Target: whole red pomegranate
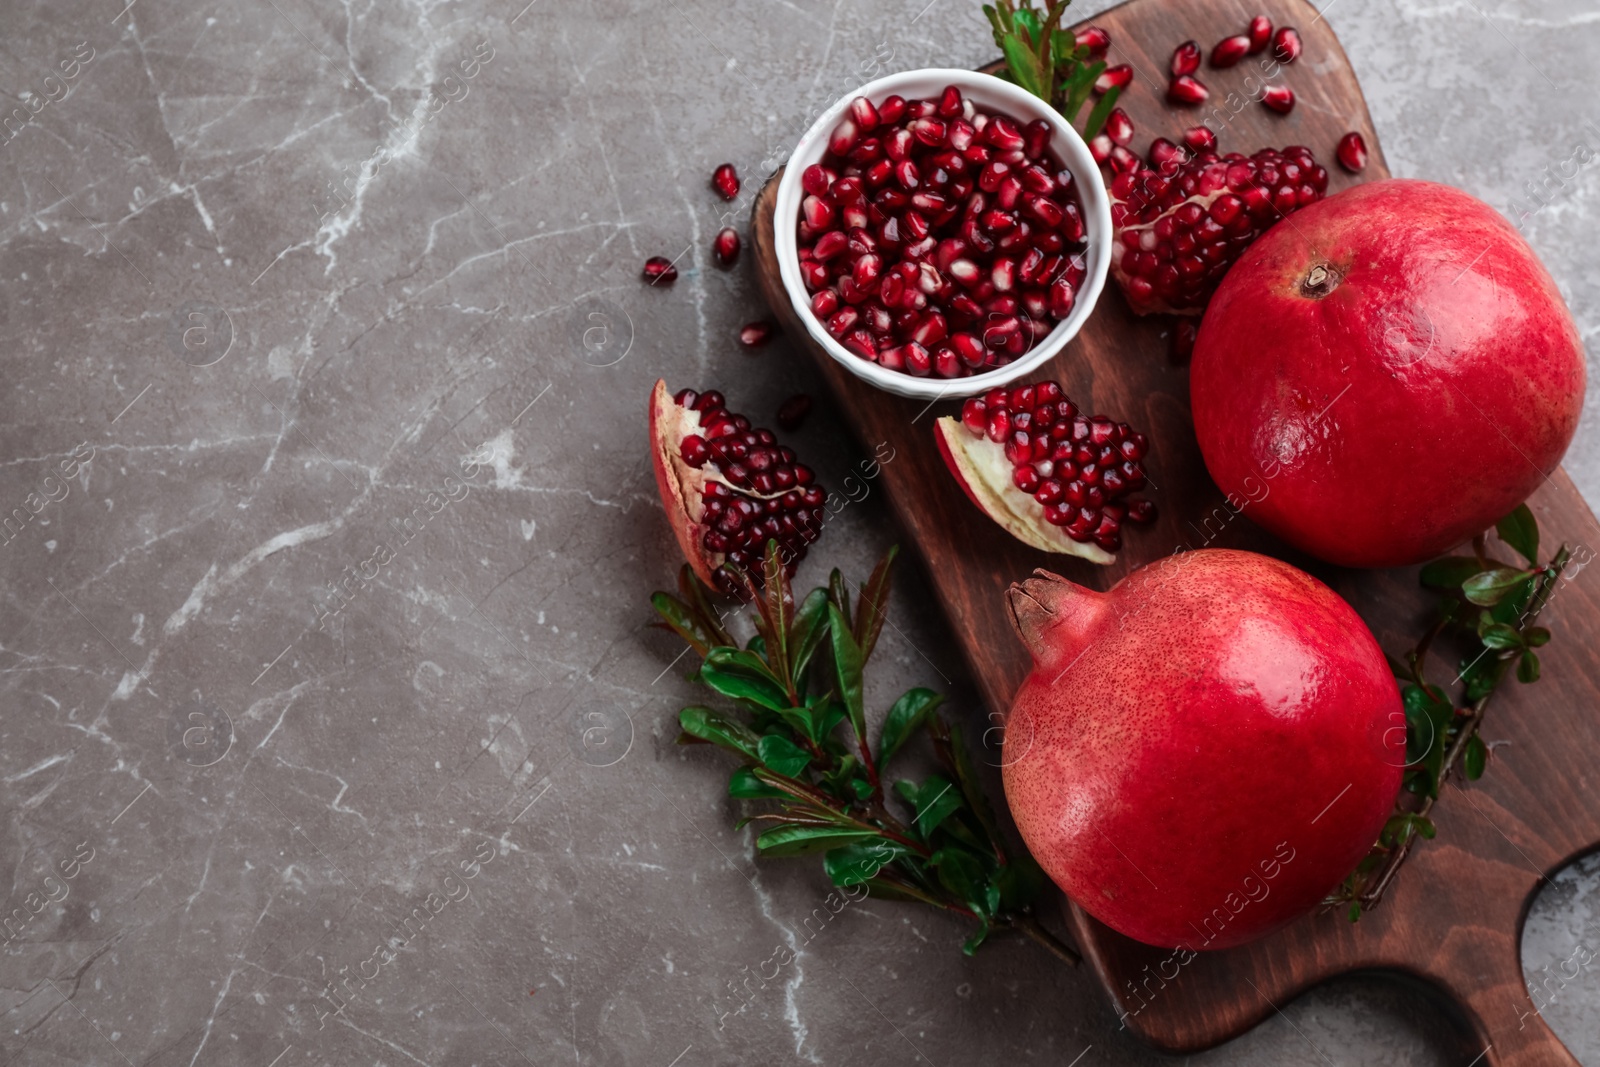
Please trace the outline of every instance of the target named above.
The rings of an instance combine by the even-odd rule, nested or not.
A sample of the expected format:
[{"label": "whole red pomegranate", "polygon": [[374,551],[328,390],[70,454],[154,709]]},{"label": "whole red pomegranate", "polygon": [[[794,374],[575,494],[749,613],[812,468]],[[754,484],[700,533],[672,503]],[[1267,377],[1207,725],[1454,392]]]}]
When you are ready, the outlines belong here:
[{"label": "whole red pomegranate", "polygon": [[1254,243],[1223,280],[1206,313],[1194,348],[1191,390],[1195,430],[1210,474],[1225,493],[1249,503],[1249,516],[1290,543],[1332,563],[1365,567],[1401,566],[1429,559],[1486,529],[1524,500],[1558,464],[1572,438],[1583,402],[1586,366],[1578,332],[1550,276],[1514,228],[1491,208],[1459,190],[1416,180],[1386,180],[1359,186],[1301,210]]},{"label": "whole red pomegranate", "polygon": [[1269,932],[1316,905],[1365,856],[1392,808],[1405,758],[1404,715],[1395,682],[1375,641],[1357,614],[1330,589],[1287,563],[1235,550],[1200,550],[1171,557],[1135,571],[1105,594],[1090,591],[1044,571],[1008,591],[1013,622],[1034,656],[1034,668],[1014,699],[1004,735],[1004,786],[1012,814],[1034,858],[1070,897],[1109,926],[1146,944],[1199,950],[1232,946]]}]

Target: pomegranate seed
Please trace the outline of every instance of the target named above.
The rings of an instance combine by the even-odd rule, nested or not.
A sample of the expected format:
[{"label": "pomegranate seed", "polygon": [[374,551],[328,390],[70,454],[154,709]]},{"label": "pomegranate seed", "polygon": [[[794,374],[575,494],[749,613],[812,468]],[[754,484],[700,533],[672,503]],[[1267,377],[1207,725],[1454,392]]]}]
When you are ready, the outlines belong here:
[{"label": "pomegranate seed", "polygon": [[837,231],[831,231],[822,236],[812,248],[817,261],[826,262],[834,258],[846,250],[848,241],[844,233]]},{"label": "pomegranate seed", "polygon": [[731,201],[737,197],[740,190],[740,182],[735,169],[731,163],[724,163],[716,168],[712,177],[712,184],[724,199]]},{"label": "pomegranate seed", "polygon": [[1295,62],[1301,54],[1303,47],[1301,39],[1296,30],[1291,27],[1281,27],[1273,36],[1273,54],[1280,63],[1287,64]]},{"label": "pomegranate seed", "polygon": [[1092,60],[1101,58],[1109,48],[1111,41],[1108,32],[1097,26],[1091,25],[1075,32],[1075,45],[1088,50],[1088,58]]},{"label": "pomegranate seed", "polygon": [[910,342],[901,349],[903,355],[906,372],[918,377],[927,376],[932,368],[931,356],[927,349],[914,342]]},{"label": "pomegranate seed", "polygon": [[1185,145],[1195,152],[1208,151],[1215,151],[1218,144],[1216,134],[1206,126],[1195,126],[1186,130],[1183,136]]},{"label": "pomegranate seed", "polygon": [[960,91],[955,85],[949,85],[943,89],[938,106],[938,114],[947,119],[959,117],[963,113],[964,100]]},{"label": "pomegranate seed", "polygon": [[804,221],[815,230],[825,230],[835,219],[835,209],[828,201],[816,195],[809,195],[802,200],[801,210]]},{"label": "pomegranate seed", "polygon": [[1025,144],[1024,149],[1026,155],[1031,159],[1038,159],[1044,156],[1048,148],[1053,135],[1053,130],[1049,124],[1042,120],[1032,120],[1023,130]]},{"label": "pomegranate seed", "polygon": [[1174,364],[1183,365],[1189,362],[1197,335],[1197,325],[1192,318],[1180,318],[1174,322],[1171,338],[1169,355]]},{"label": "pomegranate seed", "polygon": [[855,145],[859,136],[859,130],[852,118],[844,118],[835,128],[829,136],[829,151],[838,156],[845,156]]},{"label": "pomegranate seed", "polygon": [[906,113],[907,103],[903,98],[897,95],[892,95],[881,102],[877,107],[880,123],[887,125],[893,125],[899,123]]},{"label": "pomegranate seed", "polygon": [[910,159],[906,159],[893,166],[894,177],[901,186],[908,191],[914,190],[920,185],[920,176],[916,164]]},{"label": "pomegranate seed", "polygon": [[741,251],[742,243],[738,233],[731,227],[721,229],[714,238],[713,247],[713,255],[717,264],[724,268],[731,267],[736,261]]},{"label": "pomegranate seed", "polygon": [[1103,94],[1114,88],[1124,88],[1132,82],[1134,70],[1130,65],[1123,64],[1106,68],[1096,80],[1094,88],[1097,93]]},{"label": "pomegranate seed", "polygon": [[1129,144],[1135,131],[1134,125],[1126,113],[1120,108],[1114,108],[1108,116],[1103,130],[1115,144],[1125,146]]},{"label": "pomegranate seed", "polygon": [[859,328],[848,333],[841,341],[845,348],[864,359],[871,360],[876,360],[878,349],[877,344],[869,331]]},{"label": "pomegranate seed", "polygon": [[1103,133],[1091,139],[1089,145],[1090,152],[1096,163],[1101,164],[1106,163],[1110,156],[1113,147],[1113,143],[1110,137]]},{"label": "pomegranate seed", "polygon": [[819,164],[812,164],[803,170],[801,180],[802,188],[809,194],[819,197],[827,195],[832,184],[838,177]]},{"label": "pomegranate seed", "polygon": [[742,345],[750,349],[758,348],[766,344],[773,332],[773,327],[769,323],[757,321],[747,324],[740,329],[739,340]]},{"label": "pomegranate seed", "polygon": [[1337,150],[1337,157],[1342,166],[1351,173],[1360,173],[1366,166],[1368,159],[1368,153],[1364,140],[1359,132],[1352,131],[1344,135],[1338,143]]},{"label": "pomegranate seed", "polygon": [[789,432],[798,430],[812,407],[812,399],[808,394],[800,393],[789,398],[777,409],[776,420],[781,428]]},{"label": "pomegranate seed", "polygon": [[644,279],[652,285],[670,285],[678,278],[678,272],[672,261],[662,256],[654,256],[647,259],[644,265],[643,272]]},{"label": "pomegranate seed", "polygon": [[879,125],[880,116],[878,111],[871,102],[864,97],[858,96],[851,101],[848,108],[849,114],[857,129],[863,132],[873,130]]},{"label": "pomegranate seed", "polygon": [[1179,45],[1175,50],[1169,63],[1170,75],[1174,78],[1191,75],[1199,68],[1202,54],[1200,47],[1196,41],[1188,40]]},{"label": "pomegranate seed", "polygon": [[1171,176],[1188,157],[1187,150],[1163,138],[1158,138],[1151,144],[1148,154],[1148,160],[1151,168],[1164,176]]},{"label": "pomegranate seed", "polygon": [[828,270],[824,265],[813,260],[813,261],[801,263],[801,276],[809,290],[820,290],[827,285],[829,278]]},{"label": "pomegranate seed", "polygon": [[1220,69],[1230,68],[1238,64],[1243,57],[1251,51],[1251,37],[1241,35],[1225,38],[1214,47],[1210,57],[1210,63],[1212,67]]},{"label": "pomegranate seed", "polygon": [[860,200],[864,194],[861,182],[855,177],[847,175],[833,182],[829,189],[828,196],[834,203],[842,206],[853,204]]},{"label": "pomegranate seed", "polygon": [[824,289],[814,294],[811,303],[812,312],[818,317],[825,319],[838,310],[840,300],[837,293],[831,289]]},{"label": "pomegranate seed", "polygon": [[1138,169],[1141,164],[1140,158],[1130,150],[1120,145],[1115,145],[1112,150],[1110,163],[1115,173],[1122,174]]},{"label": "pomegranate seed", "polygon": [[1251,20],[1248,31],[1250,46],[1249,50],[1250,54],[1257,54],[1264,50],[1269,43],[1272,35],[1273,27],[1270,19],[1263,15],[1258,15]]},{"label": "pomegranate seed", "polygon": [[1264,106],[1280,114],[1288,114],[1293,108],[1295,104],[1295,94],[1286,86],[1275,85],[1264,88],[1262,96],[1262,102]]},{"label": "pomegranate seed", "polygon": [[1181,75],[1173,79],[1169,84],[1167,95],[1169,101],[1177,104],[1194,105],[1204,102],[1209,97],[1209,90],[1197,79],[1188,75]]},{"label": "pomegranate seed", "polygon": [[913,121],[908,128],[914,139],[931,147],[943,147],[947,129],[945,122],[930,118],[920,118]]}]

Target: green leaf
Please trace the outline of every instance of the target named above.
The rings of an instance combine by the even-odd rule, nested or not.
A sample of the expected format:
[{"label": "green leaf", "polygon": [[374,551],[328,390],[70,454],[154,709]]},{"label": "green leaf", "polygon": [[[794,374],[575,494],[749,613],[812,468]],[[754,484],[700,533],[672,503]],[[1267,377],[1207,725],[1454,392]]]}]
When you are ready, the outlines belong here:
[{"label": "green leaf", "polygon": [[1468,780],[1475,781],[1482,777],[1485,771],[1489,753],[1487,746],[1479,735],[1474,734],[1468,741],[1463,754],[1463,770]]},{"label": "green leaf", "polygon": [[752,651],[723,647],[710,650],[700,672],[701,680],[715,691],[730,698],[747,700],[774,711],[782,711],[791,705],[783,686],[760,657]]},{"label": "green leaf", "polygon": [[990,932],[989,921],[981,914],[978,918],[978,928],[968,939],[963,942],[962,949],[963,953],[968,956],[974,955],[979,947],[983,944]]},{"label": "green leaf", "polygon": [[1526,559],[1531,566],[1537,565],[1539,541],[1540,537],[1538,525],[1528,505],[1523,503],[1496,524],[1496,530],[1501,540],[1514,549]]},{"label": "green leaf", "polygon": [[1046,877],[1040,867],[1027,852],[1023,851],[1000,869],[995,879],[995,884],[1000,891],[1001,906],[1009,911],[1017,911],[1032,904],[1043,891],[1046,885]]},{"label": "green leaf", "polygon": [[843,887],[871,882],[884,867],[911,853],[904,846],[886,839],[882,839],[869,843],[856,843],[829,851],[824,857],[824,868],[834,885]]},{"label": "green leaf", "polygon": [[826,635],[828,619],[826,590],[819,588],[812,590],[804,599],[796,610],[789,640],[789,645],[793,659],[793,678],[799,692],[804,693],[804,675],[813,655]]},{"label": "green leaf", "polygon": [[1527,651],[1521,657],[1518,663],[1516,673],[1517,678],[1520,683],[1529,684],[1537,681],[1541,674],[1541,665],[1538,657],[1533,651]]},{"label": "green leaf", "polygon": [[886,620],[893,567],[899,552],[898,546],[892,546],[883,558],[879,560],[869,578],[860,588],[860,599],[857,605],[853,635],[860,646],[863,662],[870,658]]},{"label": "green leaf", "polygon": [[1522,635],[1514,628],[1504,623],[1494,622],[1480,628],[1479,637],[1488,648],[1499,650],[1519,649],[1523,647]]},{"label": "green leaf", "polygon": [[1459,590],[1467,580],[1486,570],[1474,557],[1444,557],[1433,561],[1422,567],[1419,576],[1421,584],[1427,587],[1442,590]]},{"label": "green leaf", "polygon": [[1410,827],[1417,834],[1428,840],[1435,839],[1437,830],[1434,823],[1426,816],[1414,814],[1409,816]]},{"label": "green leaf", "polygon": [[849,591],[839,570],[835,568],[830,574],[828,589],[830,602],[846,620],[851,616]]},{"label": "green leaf", "polygon": [[1529,627],[1523,634],[1526,645],[1531,648],[1541,647],[1548,643],[1551,637],[1550,631],[1543,627]]},{"label": "green leaf", "polygon": [[730,776],[728,796],[741,799],[785,798],[788,794],[761,781],[750,766],[740,766]]},{"label": "green leaf", "polygon": [[1437,736],[1432,717],[1424,707],[1414,707],[1407,702],[1405,709],[1407,728],[1406,761],[1408,766],[1421,763],[1432,750],[1437,741]]},{"label": "green leaf", "polygon": [[977,914],[981,916],[988,913],[988,882],[982,862],[969,851],[956,847],[947,847],[939,850],[930,857],[929,862],[936,870],[940,884],[968,905]]},{"label": "green leaf", "polygon": [[1100,132],[1120,96],[1122,87],[1113,87],[1102,96],[1090,113],[1083,130],[1084,136],[1091,139]]},{"label": "green leaf", "polygon": [[944,820],[964,805],[964,796],[952,781],[939,775],[931,775],[919,788],[913,804],[916,814],[911,826],[927,840]]},{"label": "green leaf", "polygon": [[880,771],[887,766],[890,760],[927,720],[934,711],[944,700],[943,696],[925,688],[915,688],[904,693],[891,708],[884,721],[879,741],[877,758]]},{"label": "green leaf", "polygon": [[703,706],[689,706],[679,712],[680,725],[686,734],[717,745],[753,760],[758,758],[757,747],[760,739],[749,727],[739,722],[727,719],[713,710]]},{"label": "green leaf", "polygon": [[1485,607],[1496,605],[1517,585],[1529,577],[1529,572],[1507,568],[1495,568],[1476,575],[1464,582],[1462,587],[1464,595],[1471,603]]},{"label": "green leaf", "polygon": [[811,762],[812,756],[785,737],[774,733],[760,738],[758,745],[758,755],[763,764],[779,775],[790,778],[797,778]]},{"label": "green leaf", "polygon": [[1029,46],[1019,35],[1008,35],[1000,39],[999,43],[1008,64],[1008,68],[1019,86],[1038,97],[1047,98],[1047,90],[1040,82],[1036,59]]},{"label": "green leaf", "polygon": [[652,605],[668,627],[690,645],[703,658],[712,646],[712,642],[688,605],[668,593],[659,591],[651,596]]},{"label": "green leaf", "polygon": [[1358,902],[1352,902],[1347,912],[1347,918],[1351,923],[1355,923],[1359,921],[1363,912],[1362,905]]},{"label": "green leaf", "polygon": [[791,824],[774,827],[758,836],[756,843],[759,851],[763,856],[778,857],[798,855],[824,851],[846,845],[875,839],[880,836],[876,831],[834,826],[810,826]]},{"label": "green leaf", "polygon": [[866,742],[866,727],[863,697],[863,657],[860,649],[853,637],[846,616],[840,608],[833,606],[830,610],[829,632],[831,640],[838,696],[843,704],[859,742],[864,746]]}]

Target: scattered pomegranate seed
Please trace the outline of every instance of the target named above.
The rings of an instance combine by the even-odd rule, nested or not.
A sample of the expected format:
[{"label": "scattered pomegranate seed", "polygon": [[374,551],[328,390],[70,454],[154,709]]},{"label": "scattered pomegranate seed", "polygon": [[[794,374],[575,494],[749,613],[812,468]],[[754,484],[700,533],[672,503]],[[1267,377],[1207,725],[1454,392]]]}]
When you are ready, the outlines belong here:
[{"label": "scattered pomegranate seed", "polygon": [[671,397],[679,417],[670,429],[658,425],[657,433],[678,435],[663,442],[669,447],[676,441],[678,455],[689,472],[679,483],[686,495],[698,493],[701,513],[690,531],[700,535],[699,569],[709,569],[726,592],[733,590],[719,566],[726,562],[758,576],[766,542],[776,540],[792,572],[827,520],[822,506],[826,498],[811,469],[798,462],[793,450],[778,445],[772,431],[754,428],[746,417],[729,412],[720,393],[683,390]]},{"label": "scattered pomegranate seed", "polygon": [[1342,137],[1337,146],[1337,157],[1342,166],[1351,173],[1359,173],[1365,169],[1368,159],[1368,151],[1360,132],[1351,131]]},{"label": "scattered pomegranate seed", "polygon": [[1103,164],[1108,161],[1114,144],[1109,136],[1103,132],[1090,140],[1089,147],[1091,155],[1097,163]]},{"label": "scattered pomegranate seed", "polygon": [[1192,150],[1197,152],[1204,151],[1215,151],[1218,144],[1216,134],[1206,126],[1195,126],[1186,130],[1183,136],[1184,144]]},{"label": "scattered pomegranate seed", "polygon": [[1202,54],[1200,47],[1196,41],[1188,40],[1179,45],[1175,50],[1169,63],[1170,75],[1174,78],[1191,75],[1199,68]]},{"label": "scattered pomegranate seed", "polygon": [[1264,106],[1280,114],[1288,114],[1293,108],[1296,101],[1295,94],[1286,86],[1276,85],[1265,87],[1261,98]]},{"label": "scattered pomegranate seed", "polygon": [[1291,27],[1284,27],[1277,30],[1273,38],[1273,53],[1280,63],[1287,64],[1295,62],[1301,54],[1303,46],[1301,39],[1296,30]]},{"label": "scattered pomegranate seed", "polygon": [[1103,94],[1114,88],[1124,88],[1132,82],[1134,72],[1131,65],[1124,64],[1109,67],[1095,80],[1094,89],[1097,93]]},{"label": "scattered pomegranate seed", "polygon": [[733,200],[737,197],[740,190],[740,182],[735,169],[731,163],[724,163],[716,168],[712,177],[712,183],[719,193],[727,200]]},{"label": "scattered pomegranate seed", "polygon": [[1128,115],[1120,108],[1114,108],[1108,116],[1103,130],[1115,144],[1125,146],[1129,144],[1135,131],[1135,127]]},{"label": "scattered pomegranate seed", "polygon": [[1169,84],[1167,96],[1170,102],[1185,105],[1195,105],[1204,102],[1209,96],[1209,90],[1197,79],[1188,75],[1182,75],[1174,78]]},{"label": "scattered pomegranate seed", "polygon": [[792,433],[801,426],[812,407],[812,399],[808,394],[800,393],[789,398],[778,409],[776,419],[781,428]]},{"label": "scattered pomegranate seed", "polygon": [[1295,146],[1281,150],[1265,149],[1248,158],[1235,152],[1222,157],[1205,149],[1190,157],[1170,176],[1146,168],[1116,176],[1109,185],[1114,233],[1110,267],[1137,314],[1167,311],[1193,315],[1202,310],[1226,270],[1258,236],[1284,216],[1323,198],[1329,176],[1307,147]]},{"label": "scattered pomegranate seed", "polygon": [[1153,141],[1147,154],[1150,167],[1165,177],[1171,177],[1189,157],[1189,151],[1164,138],[1158,138]]},{"label": "scattered pomegranate seed", "polygon": [[1140,169],[1142,162],[1136,154],[1122,145],[1114,145],[1111,153],[1110,162],[1114,172],[1120,174]]},{"label": "scattered pomegranate seed", "polygon": [[662,256],[654,256],[647,259],[644,265],[643,272],[644,279],[652,285],[670,285],[678,278],[678,272],[672,261]]},{"label": "scattered pomegranate seed", "polygon": [[[1008,115],[980,112],[952,85],[930,99],[879,103],[874,126],[863,105],[852,105],[829,143],[837,148],[800,174],[805,194],[796,220],[801,274],[811,295],[811,311],[840,345],[862,358],[908,374],[959,377],[1006,364],[1028,351],[1072,310],[1087,273],[1084,214],[1074,177],[1050,151],[1051,129],[1045,122],[1019,123]],[[1092,150],[1122,167],[1138,166],[1138,157],[1101,134]]]},{"label": "scattered pomegranate seed", "polygon": [[1148,484],[1142,461],[1149,448],[1146,436],[1103,415],[1085,417],[1055,381],[1003,388],[964,401],[959,421],[970,435],[1003,447],[1004,458],[1012,466],[1012,485],[1042,506],[1045,520],[1080,543],[1094,543],[1112,553],[1121,547],[1120,529],[1125,520],[1145,522],[1154,518],[1154,508],[1148,501],[1123,499]]},{"label": "scattered pomegranate seed", "polygon": [[1210,57],[1210,63],[1212,67],[1220,69],[1230,68],[1238,64],[1243,57],[1250,52],[1251,40],[1248,36],[1233,36],[1220,41],[1214,48]]},{"label": "scattered pomegranate seed", "polygon": [[1198,326],[1193,318],[1185,317],[1174,320],[1170,343],[1169,356],[1174,364],[1185,365],[1190,361],[1198,332]]},{"label": "scattered pomegranate seed", "polygon": [[1091,60],[1103,58],[1110,45],[1110,37],[1107,31],[1097,26],[1091,25],[1075,32],[1075,42],[1078,47],[1088,48],[1088,56]]},{"label": "scattered pomegranate seed", "polygon": [[766,322],[758,321],[747,324],[740,329],[739,340],[742,345],[750,349],[758,348],[766,344],[774,332],[772,325]]},{"label": "scattered pomegranate seed", "polygon": [[742,243],[738,233],[730,226],[719,231],[714,238],[713,247],[713,255],[717,264],[724,268],[731,267],[737,260],[742,247]]},{"label": "scattered pomegranate seed", "polygon": [[1251,20],[1248,31],[1250,46],[1249,50],[1250,54],[1257,54],[1264,50],[1269,44],[1273,30],[1272,22],[1265,15],[1258,15]]}]

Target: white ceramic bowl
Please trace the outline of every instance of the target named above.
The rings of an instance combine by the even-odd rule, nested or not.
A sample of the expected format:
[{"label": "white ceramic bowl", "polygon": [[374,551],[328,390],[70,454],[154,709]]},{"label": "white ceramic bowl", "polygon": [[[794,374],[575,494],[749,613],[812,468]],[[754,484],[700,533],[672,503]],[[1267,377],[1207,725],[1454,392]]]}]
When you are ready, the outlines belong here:
[{"label": "white ceramic bowl", "polygon": [[[929,68],[904,72],[877,79],[846,95],[824,112],[800,140],[787,165],[779,185],[775,211],[776,248],[782,280],[794,310],[810,336],[852,374],[896,395],[925,399],[970,396],[1024,377],[1055,356],[1078,332],[1096,304],[1108,273],[1112,231],[1108,198],[1099,169],[1081,136],[1051,107],[1027,91],[992,76],[970,70]],[[853,98],[863,96],[876,103],[895,93],[907,99],[936,98],[946,85],[955,85],[978,109],[1007,114],[1023,124],[1042,118],[1055,130],[1050,147],[1075,178],[1084,218],[1088,249],[1087,273],[1072,311],[1040,343],[1008,365],[965,378],[918,377],[882,367],[851,352],[834,339],[811,311],[809,294],[799,272],[797,225],[804,192],[799,181],[804,169],[824,157],[829,136]]]}]

